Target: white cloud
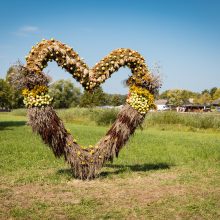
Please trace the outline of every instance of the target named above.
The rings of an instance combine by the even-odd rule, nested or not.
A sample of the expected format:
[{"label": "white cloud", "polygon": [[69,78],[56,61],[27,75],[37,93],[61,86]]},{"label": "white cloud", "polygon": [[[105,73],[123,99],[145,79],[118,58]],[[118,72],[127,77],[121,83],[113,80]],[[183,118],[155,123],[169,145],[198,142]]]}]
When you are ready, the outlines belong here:
[{"label": "white cloud", "polygon": [[39,28],[35,26],[22,26],[24,27],[20,28],[20,31],[28,33],[38,32],[39,30]]},{"label": "white cloud", "polygon": [[15,32],[16,35],[21,36],[28,36],[33,34],[37,34],[40,33],[40,29],[36,26],[27,25],[22,27],[21,26],[18,30],[18,31]]}]

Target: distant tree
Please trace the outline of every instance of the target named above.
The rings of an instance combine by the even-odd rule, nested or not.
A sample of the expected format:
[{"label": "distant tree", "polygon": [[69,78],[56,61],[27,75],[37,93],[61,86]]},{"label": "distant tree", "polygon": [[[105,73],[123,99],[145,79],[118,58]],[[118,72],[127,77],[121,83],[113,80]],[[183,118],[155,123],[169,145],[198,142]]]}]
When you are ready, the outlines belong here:
[{"label": "distant tree", "polygon": [[198,96],[195,100],[195,103],[205,105],[210,104],[212,102],[212,98],[210,94],[207,92],[208,93],[203,93]]},{"label": "distant tree", "polygon": [[0,79],[0,107],[3,108],[11,108],[12,104],[12,94],[10,85],[3,79]]},{"label": "distant tree", "polygon": [[124,104],[126,100],[127,96],[125,95],[117,94],[114,94],[110,95],[110,105],[115,106],[119,106]]},{"label": "distant tree", "polygon": [[169,103],[175,105],[175,106],[185,104],[188,102],[189,98],[193,98],[193,102],[199,104],[210,104],[212,101],[213,100],[220,98],[220,88],[214,87],[209,90],[207,88],[200,93],[196,93],[188,90],[177,90],[179,89],[173,90],[167,90],[160,94],[159,98],[163,99],[167,99]]},{"label": "distant tree", "polygon": [[216,90],[213,95],[213,100],[219,99],[220,97],[220,88],[216,89]]},{"label": "distant tree", "polygon": [[11,101],[11,105],[13,109],[19,108],[23,108],[24,106],[23,100],[23,96],[22,96],[21,92],[12,87],[11,88],[11,95],[12,99]]},{"label": "distant tree", "polygon": [[19,71],[19,67],[15,65],[14,65],[10,67],[7,72],[6,76],[6,80],[9,85],[10,85],[11,89],[11,107],[14,108],[20,108],[24,107],[23,98],[23,97],[20,90],[17,89],[16,86],[12,85],[11,81],[10,80],[11,75],[16,71]]},{"label": "distant tree", "polygon": [[206,94],[211,92],[207,89],[206,89],[202,91],[201,94]]},{"label": "distant tree", "polygon": [[116,94],[111,96],[113,97],[112,98],[111,103],[113,106],[117,106],[120,105],[121,101],[120,103],[120,97]]},{"label": "distant tree", "polygon": [[168,95],[169,90],[167,90],[163,92],[159,95],[159,99],[168,99],[169,98]]},{"label": "distant tree", "polygon": [[216,87],[214,87],[210,89],[210,94],[212,98],[213,98],[213,97],[215,93],[218,88]]},{"label": "distant tree", "polygon": [[167,99],[169,104],[171,104],[175,106],[181,106],[181,105],[189,103],[189,99],[192,98],[194,98],[198,96],[198,93],[197,93],[187,90],[173,89],[175,90],[167,90],[160,94],[159,98],[162,99]]},{"label": "distant tree", "polygon": [[81,93],[80,94],[80,89],[74,86],[72,82],[69,80],[59,80],[50,85],[49,90],[49,92],[53,98],[53,106],[56,108],[68,108],[71,106],[76,106],[79,104]]},{"label": "distant tree", "polygon": [[167,95],[168,97],[168,103],[175,106],[180,106],[186,103],[187,100],[184,99],[186,98],[182,99],[184,98],[180,95],[182,95],[182,91],[181,90],[177,90],[178,89],[174,90],[170,90]]},{"label": "distant tree", "polygon": [[82,96],[81,95],[80,103],[80,107],[90,107],[101,106],[106,105],[107,101],[107,97],[105,93],[103,91],[101,87],[99,87],[95,89],[93,93],[86,91],[85,90]]}]

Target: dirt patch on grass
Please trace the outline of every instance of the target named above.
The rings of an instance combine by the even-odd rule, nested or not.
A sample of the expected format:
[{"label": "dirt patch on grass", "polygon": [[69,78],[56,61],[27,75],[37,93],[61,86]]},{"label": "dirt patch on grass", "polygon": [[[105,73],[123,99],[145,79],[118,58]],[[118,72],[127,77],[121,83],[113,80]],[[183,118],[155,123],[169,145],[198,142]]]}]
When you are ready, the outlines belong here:
[{"label": "dirt patch on grass", "polygon": [[177,175],[173,173],[158,173],[147,176],[141,177],[142,176],[137,176],[130,178],[122,179],[118,178],[113,180],[99,180],[99,179],[92,181],[87,182],[77,181],[72,181],[67,184],[73,188],[78,188],[82,189],[79,191],[85,192],[86,194],[96,198],[102,201],[107,204],[112,203],[120,204],[120,206],[130,207],[140,204],[146,205],[146,203],[150,203],[163,198],[170,195],[181,195],[186,192],[186,188],[177,184],[172,186],[164,184],[164,180],[173,180],[177,178]]},{"label": "dirt patch on grass", "polygon": [[[97,179],[90,181],[84,181],[73,179],[64,183],[56,184],[48,183],[32,183],[21,185],[15,185],[11,187],[4,185],[1,186],[0,201],[0,208],[3,213],[9,213],[15,207],[20,207],[27,210],[32,208],[37,203],[46,204],[44,216],[49,216],[53,215],[56,219],[68,219],[67,211],[74,213],[76,209],[80,213],[79,217],[83,216],[84,211],[88,217],[93,212],[102,216],[106,216],[102,213],[110,213],[115,212],[116,217],[118,213],[123,213],[124,216],[130,216],[140,219],[147,207],[152,207],[156,204],[160,204],[167,201],[171,198],[184,204],[187,205],[188,198],[206,198],[211,191],[211,189],[204,189],[203,186],[187,184],[182,184],[179,180],[179,171],[175,171],[164,172],[162,171],[154,172],[146,176],[142,176],[138,174],[132,174],[125,178],[120,178],[110,179],[106,178],[102,179]],[[142,210],[140,216],[135,217],[137,209]]]},{"label": "dirt patch on grass", "polygon": [[108,204],[119,204],[122,206],[130,207],[134,204],[145,204],[165,197],[171,194],[179,195],[185,193],[185,188],[178,185],[172,186],[163,185],[164,179],[175,179],[176,175],[168,173],[166,174],[160,174],[143,177],[136,176],[131,178],[110,180],[106,179],[98,179],[91,181],[72,180],[58,185],[46,184],[28,184],[10,187],[10,188],[4,185],[0,188],[4,189],[5,194],[0,198],[2,206],[7,209],[15,205],[18,205],[28,209],[34,202],[38,201],[57,204],[78,204],[85,198],[95,199],[101,202],[103,205]]}]

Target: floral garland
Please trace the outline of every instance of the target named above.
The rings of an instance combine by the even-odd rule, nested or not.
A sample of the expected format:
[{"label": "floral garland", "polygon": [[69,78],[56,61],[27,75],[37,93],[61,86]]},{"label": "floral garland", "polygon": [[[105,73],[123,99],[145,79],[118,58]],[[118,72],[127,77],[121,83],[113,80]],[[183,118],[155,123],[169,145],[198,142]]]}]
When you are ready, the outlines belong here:
[{"label": "floral garland", "polygon": [[87,90],[93,91],[94,88],[99,86],[115,72],[121,67],[126,66],[131,69],[132,75],[126,82],[130,85],[134,85],[144,87],[154,94],[160,85],[158,81],[151,74],[148,69],[144,59],[138,52],[130,49],[120,48],[113,51],[107,56],[105,57],[92,68],[90,70],[87,65],[72,48],[52,38],[51,40],[43,40],[35,46],[33,46],[29,54],[26,58],[27,63],[26,67],[30,70],[36,73],[40,74],[47,65],[48,61],[54,60],[57,64],[63,68],[73,76],[77,81],[81,83],[83,87]]}]

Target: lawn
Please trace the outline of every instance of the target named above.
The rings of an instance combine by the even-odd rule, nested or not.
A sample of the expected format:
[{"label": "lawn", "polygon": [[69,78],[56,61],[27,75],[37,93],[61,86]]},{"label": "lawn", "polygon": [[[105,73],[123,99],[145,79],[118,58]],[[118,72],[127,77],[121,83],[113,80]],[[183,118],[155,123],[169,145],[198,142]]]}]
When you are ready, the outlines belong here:
[{"label": "lawn", "polygon": [[[49,148],[45,146],[37,135],[33,134],[30,127],[26,125],[26,117],[7,113],[0,113],[0,219],[208,219],[220,219],[220,132],[216,130],[199,130],[181,129],[176,125],[161,128],[157,126],[138,130],[114,162],[108,164],[103,168],[99,178],[89,181],[83,181],[74,179],[68,166],[63,159],[56,159]],[[82,124],[64,123],[81,145],[95,144],[105,133],[108,128],[94,125],[94,123]]]}]

